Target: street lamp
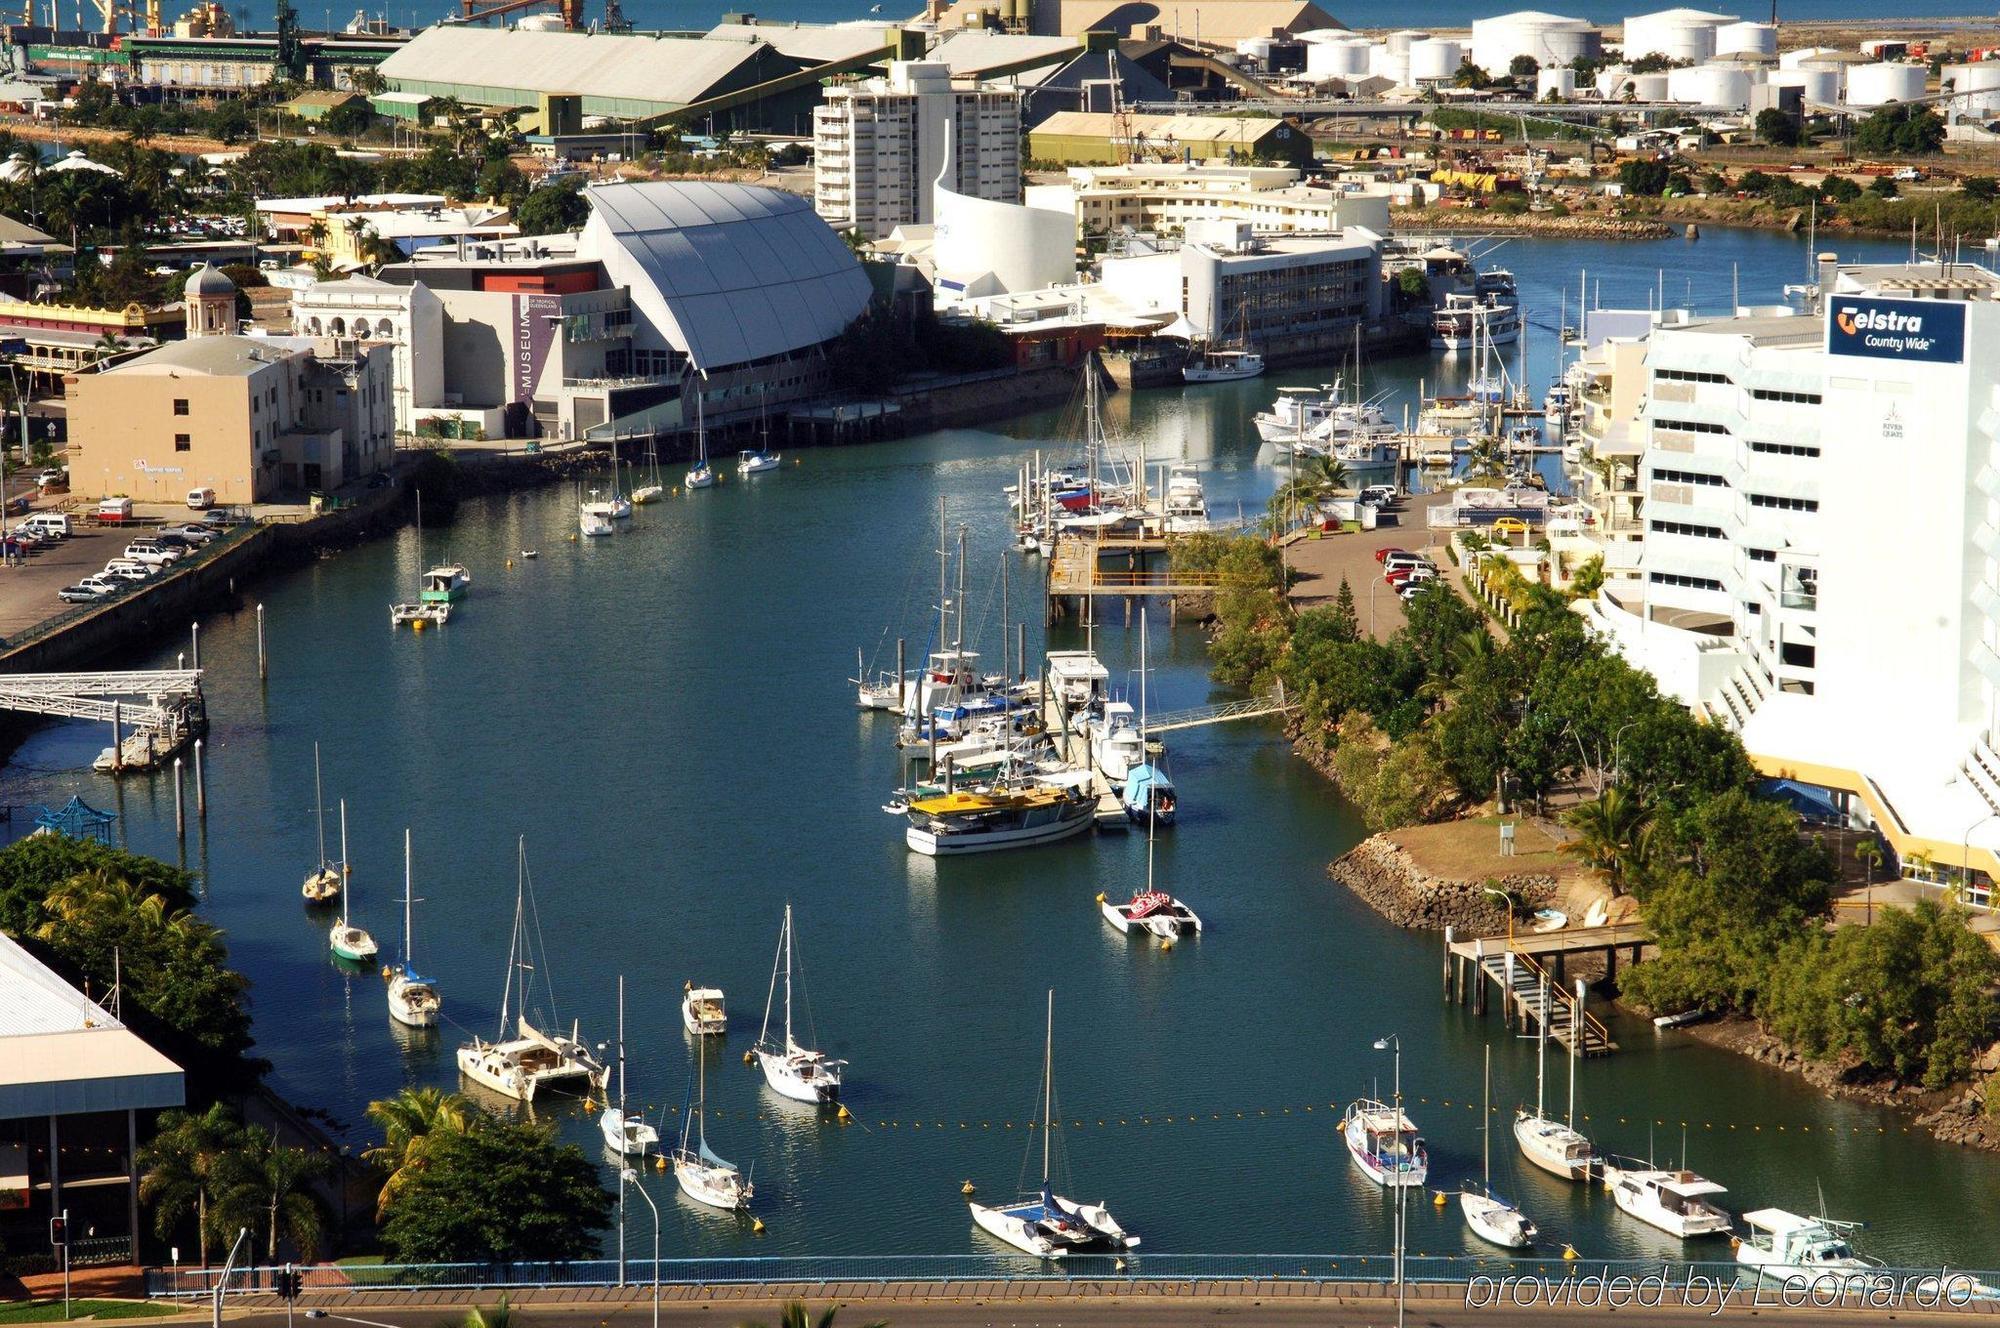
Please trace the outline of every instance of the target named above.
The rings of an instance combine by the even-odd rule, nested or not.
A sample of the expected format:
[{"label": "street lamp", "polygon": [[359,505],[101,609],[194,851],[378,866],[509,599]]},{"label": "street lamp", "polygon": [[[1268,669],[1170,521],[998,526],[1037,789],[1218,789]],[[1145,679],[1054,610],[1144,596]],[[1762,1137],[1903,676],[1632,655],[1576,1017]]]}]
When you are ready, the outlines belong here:
[{"label": "street lamp", "polygon": [[221,1328],[223,1299],[227,1282],[234,1267],[237,1256],[248,1234],[248,1227],[240,1227],[238,1236],[234,1242],[213,1290],[212,1301],[212,1328]]},{"label": "street lamp", "polygon": [[1969,857],[1969,840],[1972,832],[1994,818],[1996,813],[1988,812],[1966,828],[1962,836],[1960,869],[1961,873],[1960,897],[1958,901],[1962,904],[1968,903],[1971,881],[1971,869]]},{"label": "street lamp", "polygon": [[654,1242],[652,1266],[652,1304],[653,1328],[658,1328],[660,1303],[660,1215],[657,1206],[639,1180],[638,1172],[628,1167],[622,1170],[621,1179],[624,1184],[634,1186],[645,1200],[654,1217]]},{"label": "street lamp", "polygon": [[1482,888],[1482,894],[1498,897],[1502,902],[1507,914],[1508,931],[1507,935],[1510,950],[1514,939],[1514,902],[1511,892],[1497,887],[1487,886]]},{"label": "street lamp", "polygon": [[1398,1152],[1398,1164],[1395,1176],[1395,1189],[1393,1266],[1397,1297],[1397,1328],[1403,1328],[1405,1311],[1404,1251],[1405,1239],[1405,1204],[1406,1188],[1404,1170],[1402,1115],[1400,1087],[1400,1036],[1395,1033],[1376,1038],[1372,1046],[1378,1051],[1393,1050],[1392,1096],[1394,1111],[1392,1126],[1396,1132]]}]

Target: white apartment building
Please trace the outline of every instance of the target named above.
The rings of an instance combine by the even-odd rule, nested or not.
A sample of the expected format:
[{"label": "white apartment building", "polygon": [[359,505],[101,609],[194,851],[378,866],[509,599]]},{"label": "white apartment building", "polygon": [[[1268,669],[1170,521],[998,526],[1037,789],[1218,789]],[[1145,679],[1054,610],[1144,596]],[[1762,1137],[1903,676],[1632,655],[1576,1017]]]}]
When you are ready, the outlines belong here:
[{"label": "white apartment building", "polygon": [[940,186],[970,198],[1011,203],[1021,202],[1021,91],[966,80],[954,81],[946,64],[895,60],[885,78],[829,85],[815,113],[815,208],[821,217],[839,230],[858,229],[870,240],[885,238],[898,226],[934,222],[933,190]]},{"label": "white apartment building", "polygon": [[395,428],[401,434],[415,433],[420,409],[454,405],[445,394],[443,345],[444,309],[439,299],[425,284],[398,285],[360,274],[345,280],[321,282],[291,294],[293,334],[364,346],[389,345],[392,355]]},{"label": "white apartment building", "polygon": [[1819,311],[1802,316],[1755,315],[1655,328],[1646,349],[1647,398],[1640,412],[1643,541],[1638,589],[1609,590],[1586,609],[1594,625],[1696,711],[1737,731],[1763,771],[1823,787],[1858,821],[1876,825],[1897,853],[2000,878],[2000,761],[1993,736],[2000,707],[2000,276],[1962,263],[1836,269],[1829,256],[1821,265]]},{"label": "white apartment building", "polygon": [[1191,222],[1216,220],[1243,222],[1264,233],[1328,233],[1357,225],[1385,235],[1389,230],[1389,193],[1358,185],[1305,185],[1297,168],[1187,162],[1183,163],[1070,166],[1065,183],[1028,186],[1025,199],[1031,207],[1074,213],[1079,235],[1108,235],[1123,229],[1145,232],[1181,231]]}]

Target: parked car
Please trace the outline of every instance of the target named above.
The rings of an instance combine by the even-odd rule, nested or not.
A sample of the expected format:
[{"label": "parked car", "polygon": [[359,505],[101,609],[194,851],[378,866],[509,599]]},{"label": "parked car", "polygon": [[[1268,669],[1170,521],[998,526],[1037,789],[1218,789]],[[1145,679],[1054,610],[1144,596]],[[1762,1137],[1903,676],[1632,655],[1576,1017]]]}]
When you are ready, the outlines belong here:
[{"label": "parked car", "polygon": [[144,563],[163,566],[179,559],[185,550],[167,546],[154,539],[147,538],[133,541],[124,551],[124,557]]},{"label": "parked car", "polygon": [[208,487],[199,487],[188,491],[185,501],[187,507],[193,510],[205,510],[215,505],[216,497],[214,490]]},{"label": "parked car", "polygon": [[58,540],[68,538],[74,531],[68,514],[53,512],[42,512],[29,517],[21,523],[21,529],[40,537],[45,535],[50,538]]},{"label": "parked car", "polygon": [[132,560],[117,559],[107,564],[100,575],[108,579],[137,583],[145,581],[156,574],[158,570]]},{"label": "parked car", "polygon": [[1387,559],[1393,556],[1417,556],[1402,548],[1386,547],[1375,551],[1374,557],[1377,562],[1386,565]]},{"label": "parked car", "polygon": [[116,593],[120,584],[101,575],[94,575],[83,579],[76,584],[62,588],[58,593],[60,599],[70,602],[87,602],[104,598]]},{"label": "parked car", "polygon": [[1398,595],[1406,604],[1435,582],[1437,578],[1430,578],[1414,579],[1405,582],[1398,590]]},{"label": "parked car", "polygon": [[1398,551],[1384,560],[1385,571],[1392,572],[1400,568],[1420,567],[1435,571],[1435,564],[1427,557],[1420,554]]},{"label": "parked car", "polygon": [[199,546],[215,538],[221,532],[210,526],[195,521],[180,524],[164,526],[154,533],[154,538],[164,541],[171,537]]},{"label": "parked car", "polygon": [[1525,521],[1514,517],[1501,517],[1493,523],[1491,529],[1494,535],[1518,535],[1525,536],[1528,532],[1529,528]]}]

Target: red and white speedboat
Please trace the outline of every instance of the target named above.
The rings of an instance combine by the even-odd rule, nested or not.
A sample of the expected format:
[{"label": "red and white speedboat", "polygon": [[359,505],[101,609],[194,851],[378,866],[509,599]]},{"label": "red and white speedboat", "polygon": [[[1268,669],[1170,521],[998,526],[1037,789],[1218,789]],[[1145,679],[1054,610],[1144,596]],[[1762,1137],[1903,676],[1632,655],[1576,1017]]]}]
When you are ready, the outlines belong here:
[{"label": "red and white speedboat", "polygon": [[1100,894],[1099,898],[1105,919],[1123,933],[1142,930],[1162,939],[1176,939],[1190,933],[1198,935],[1202,928],[1201,920],[1192,909],[1165,892],[1148,890],[1137,893],[1129,902],[1117,903]]}]

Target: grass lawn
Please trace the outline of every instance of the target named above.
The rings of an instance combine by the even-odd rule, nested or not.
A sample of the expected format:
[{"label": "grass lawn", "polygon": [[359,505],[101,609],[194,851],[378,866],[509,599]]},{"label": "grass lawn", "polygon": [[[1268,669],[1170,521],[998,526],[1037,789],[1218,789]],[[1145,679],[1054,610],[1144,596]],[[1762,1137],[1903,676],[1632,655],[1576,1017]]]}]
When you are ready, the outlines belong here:
[{"label": "grass lawn", "polygon": [[[75,1319],[93,1318],[98,1320],[159,1317],[183,1312],[185,1307],[147,1302],[75,1299],[71,1301],[69,1317]],[[63,1301],[58,1300],[0,1305],[0,1325],[62,1322],[65,1318]]]}]

